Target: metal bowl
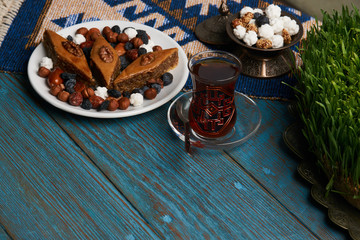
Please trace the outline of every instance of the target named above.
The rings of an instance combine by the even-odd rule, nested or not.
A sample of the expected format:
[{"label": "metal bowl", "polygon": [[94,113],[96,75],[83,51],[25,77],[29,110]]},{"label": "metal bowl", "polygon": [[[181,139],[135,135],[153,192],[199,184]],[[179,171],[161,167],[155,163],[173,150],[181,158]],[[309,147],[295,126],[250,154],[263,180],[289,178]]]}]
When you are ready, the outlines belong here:
[{"label": "metal bowl", "polygon": [[265,49],[259,48],[255,46],[249,46],[239,39],[233,34],[233,29],[230,23],[236,18],[240,18],[239,13],[234,14],[230,16],[226,25],[226,31],[229,37],[236,43],[238,47],[233,50],[233,53],[238,56],[241,61],[243,66],[242,70],[242,74],[252,77],[261,78],[271,78],[280,76],[288,73],[293,70],[296,66],[295,56],[294,55],[290,48],[296,44],[302,39],[303,33],[303,27],[301,22],[296,17],[289,13],[282,11],[281,16],[287,16],[296,21],[299,26],[299,32],[295,35],[293,35],[291,43],[287,44],[280,48],[275,48]]}]

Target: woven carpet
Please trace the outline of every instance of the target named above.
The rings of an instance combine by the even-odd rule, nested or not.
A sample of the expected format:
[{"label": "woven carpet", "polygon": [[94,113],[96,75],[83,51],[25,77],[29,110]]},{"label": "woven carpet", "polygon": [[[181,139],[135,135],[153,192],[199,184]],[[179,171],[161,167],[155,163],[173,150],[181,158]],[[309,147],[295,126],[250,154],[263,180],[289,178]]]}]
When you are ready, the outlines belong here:
[{"label": "woven carpet", "polygon": [[[196,37],[194,33],[195,26],[208,18],[219,14],[218,9],[221,3],[219,0],[101,0],[25,0],[21,1],[8,1],[6,8],[7,13],[2,18],[0,37],[0,71],[25,73],[29,57],[36,46],[40,43],[42,35],[45,29],[51,29],[57,31],[78,23],[100,20],[119,20],[135,22],[150,26],[164,32],[177,41],[184,50],[188,57],[197,52],[210,49],[215,49],[216,47],[200,42]],[[261,98],[287,100],[293,97],[292,89],[286,85],[294,85],[297,81],[290,75],[285,75],[280,77],[267,80],[241,76],[237,84],[237,90],[251,96]],[[305,32],[314,23],[315,19],[295,9],[283,6],[279,2],[270,0],[238,0],[234,1],[226,1],[232,13],[238,12],[245,6],[265,8],[269,4],[273,3],[281,6],[282,10],[294,14],[303,24]],[[190,77],[184,87],[188,89],[192,87]],[[295,52],[296,47],[292,47]]]}]

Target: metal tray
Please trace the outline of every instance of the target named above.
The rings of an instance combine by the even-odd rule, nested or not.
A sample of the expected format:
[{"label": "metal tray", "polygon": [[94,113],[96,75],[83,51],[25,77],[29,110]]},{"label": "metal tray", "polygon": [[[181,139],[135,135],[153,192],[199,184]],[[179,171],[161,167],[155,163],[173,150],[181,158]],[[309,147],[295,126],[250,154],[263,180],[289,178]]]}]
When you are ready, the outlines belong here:
[{"label": "metal tray", "polygon": [[311,190],[311,196],[320,204],[328,209],[328,216],[331,221],[342,228],[348,230],[350,237],[355,240],[360,240],[360,211],[351,205],[339,194],[332,192],[326,193],[326,178],[324,175],[316,165],[316,159],[307,149],[307,142],[302,133],[302,127],[301,123],[294,123],[287,127],[283,134],[283,138],[285,143],[293,153],[294,152],[301,160],[297,170],[299,174],[312,185]]}]

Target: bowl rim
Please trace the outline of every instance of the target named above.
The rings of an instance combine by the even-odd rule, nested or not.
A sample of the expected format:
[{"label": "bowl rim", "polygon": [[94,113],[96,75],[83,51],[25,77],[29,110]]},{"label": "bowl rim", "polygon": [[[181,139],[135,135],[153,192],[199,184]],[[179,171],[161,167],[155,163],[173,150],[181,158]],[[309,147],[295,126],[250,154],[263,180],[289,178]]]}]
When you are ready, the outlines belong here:
[{"label": "bowl rim", "polygon": [[293,35],[291,43],[284,45],[283,47],[277,48],[262,49],[257,47],[249,46],[239,39],[233,34],[233,29],[231,25],[232,19],[233,21],[236,17],[240,17],[240,11],[234,14],[230,15],[227,22],[226,23],[226,31],[228,35],[234,42],[247,49],[248,49],[261,52],[276,52],[284,50],[289,48],[293,46],[299,42],[302,39],[304,31],[302,23],[299,19],[292,14],[282,10],[281,12],[281,16],[287,16],[296,21],[296,22],[299,26],[299,30],[297,34]]}]

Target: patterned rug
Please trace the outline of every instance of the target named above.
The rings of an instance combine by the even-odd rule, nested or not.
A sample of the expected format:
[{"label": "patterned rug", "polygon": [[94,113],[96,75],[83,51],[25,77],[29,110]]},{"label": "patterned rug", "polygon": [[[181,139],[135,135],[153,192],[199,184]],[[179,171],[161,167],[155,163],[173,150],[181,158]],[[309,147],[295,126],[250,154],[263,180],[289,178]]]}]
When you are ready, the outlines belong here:
[{"label": "patterned rug", "polygon": [[[40,43],[44,29],[51,29],[57,31],[75,24],[98,20],[118,20],[129,21],[144,24],[155,28],[167,34],[178,42],[184,50],[188,57],[197,52],[210,49],[215,49],[215,47],[201,42],[197,39],[194,33],[195,26],[208,18],[219,14],[220,0],[97,0],[33,0],[11,1],[2,1],[5,9],[3,16],[0,15],[2,21],[0,35],[0,71],[17,72],[25,73],[29,57],[35,47]],[[290,74],[271,79],[259,79],[241,76],[237,85],[237,90],[253,97],[287,100],[292,98],[293,94],[292,89],[287,85],[293,85],[297,82]],[[280,5],[278,1],[266,0],[231,0],[226,3],[234,14],[246,6],[263,8],[272,3]],[[282,10],[294,14],[303,23],[304,31],[315,23],[315,19],[297,10],[281,5]],[[190,77],[185,86],[188,90],[192,86]]]}]

